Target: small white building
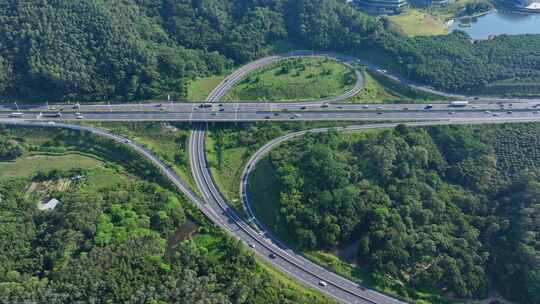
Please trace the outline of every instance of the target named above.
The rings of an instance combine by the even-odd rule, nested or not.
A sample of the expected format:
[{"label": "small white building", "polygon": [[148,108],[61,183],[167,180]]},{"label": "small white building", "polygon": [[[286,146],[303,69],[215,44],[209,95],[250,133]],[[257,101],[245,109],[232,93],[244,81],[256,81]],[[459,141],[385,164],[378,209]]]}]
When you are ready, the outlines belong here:
[{"label": "small white building", "polygon": [[38,207],[38,209],[43,211],[46,210],[52,210],[61,202],[54,198],[53,198],[48,201],[49,202],[44,203],[40,203]]}]

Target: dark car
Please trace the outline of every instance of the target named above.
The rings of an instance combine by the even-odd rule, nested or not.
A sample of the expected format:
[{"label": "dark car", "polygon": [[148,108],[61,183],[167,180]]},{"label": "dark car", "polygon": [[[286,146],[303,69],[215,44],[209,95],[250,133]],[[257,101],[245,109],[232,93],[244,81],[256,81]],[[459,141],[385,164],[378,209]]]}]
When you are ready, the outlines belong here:
[{"label": "dark car", "polygon": [[275,253],[271,253],[269,256],[270,258],[275,259],[277,257]]}]

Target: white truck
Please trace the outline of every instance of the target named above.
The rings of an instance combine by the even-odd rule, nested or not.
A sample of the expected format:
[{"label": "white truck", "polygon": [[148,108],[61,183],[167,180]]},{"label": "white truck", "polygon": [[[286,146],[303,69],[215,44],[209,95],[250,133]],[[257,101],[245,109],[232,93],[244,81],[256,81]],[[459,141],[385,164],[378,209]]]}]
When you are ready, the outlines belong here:
[{"label": "white truck", "polygon": [[452,101],[451,103],[450,101],[450,106],[455,107],[464,107],[468,105],[470,103],[467,101]]},{"label": "white truck", "polygon": [[14,118],[19,118],[24,116],[24,114],[20,112],[16,112],[9,114],[9,117]]}]

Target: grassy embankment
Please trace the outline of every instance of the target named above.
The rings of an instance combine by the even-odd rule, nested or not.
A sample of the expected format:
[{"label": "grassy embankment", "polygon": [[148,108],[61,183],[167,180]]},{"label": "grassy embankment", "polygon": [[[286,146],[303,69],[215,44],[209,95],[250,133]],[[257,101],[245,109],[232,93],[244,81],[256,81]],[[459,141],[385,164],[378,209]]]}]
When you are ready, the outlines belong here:
[{"label": "grassy embankment", "polygon": [[188,93],[187,100],[191,102],[197,102],[204,101],[209,94],[226,76],[222,75],[213,76],[205,77],[198,78],[190,82],[188,86]]},{"label": "grassy embankment", "polygon": [[364,71],[364,87],[359,93],[345,101],[349,103],[411,103],[431,101],[443,101],[449,99],[445,97],[420,91],[409,87],[405,85],[397,83],[387,77],[368,71]]},{"label": "grassy embankment", "polygon": [[339,95],[353,88],[356,81],[356,77],[354,72],[351,68],[333,60],[321,57],[307,57],[299,58],[287,59],[262,68],[251,73],[237,84],[224,98],[224,100],[233,101],[237,100],[242,101],[265,100],[272,101],[296,101],[316,99]]},{"label": "grassy embankment", "polygon": [[191,174],[189,163],[188,142],[191,128],[189,124],[176,123],[142,122],[129,123],[121,122],[94,122],[90,124],[99,127],[127,137],[144,146],[156,154],[170,166],[184,180],[196,191],[197,189]]}]

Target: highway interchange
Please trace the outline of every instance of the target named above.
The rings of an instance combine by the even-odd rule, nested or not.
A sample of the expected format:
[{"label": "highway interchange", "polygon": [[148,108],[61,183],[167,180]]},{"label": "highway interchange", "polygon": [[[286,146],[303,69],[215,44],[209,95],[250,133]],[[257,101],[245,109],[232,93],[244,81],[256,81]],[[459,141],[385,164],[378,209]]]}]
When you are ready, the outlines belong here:
[{"label": "highway interchange", "polygon": [[[471,124],[540,121],[540,100],[514,100],[487,98],[472,99],[470,104],[465,107],[450,107],[448,103],[420,104],[375,104],[369,105],[337,104],[357,93],[364,83],[359,73],[353,90],[336,97],[300,103],[218,103],[236,82],[255,69],[291,56],[326,55],[347,63],[354,59],[344,56],[303,51],[282,55],[267,57],[242,67],[228,77],[210,93],[205,103],[171,103],[100,105],[0,105],[0,123],[57,128],[69,128],[93,133],[128,145],[157,166],[210,220],[247,244],[256,254],[295,279],[344,303],[404,303],[399,300],[369,289],[323,268],[310,261],[281,242],[255,218],[250,210],[249,199],[246,194],[248,176],[258,161],[272,149],[281,143],[309,132],[324,132],[328,129],[320,129],[297,132],[273,140],[256,152],[245,167],[240,188],[241,197],[251,218],[247,220],[243,219],[229,206],[213,181],[207,165],[205,151],[205,122],[221,121],[391,121],[407,123],[412,126],[451,124]],[[96,128],[65,123],[80,120],[87,121],[186,121],[195,124],[189,142],[190,161],[193,177],[202,195],[201,199],[169,168],[157,157],[143,147],[121,136]],[[393,127],[396,123],[381,123],[349,127],[344,130]],[[42,113],[63,113],[57,117],[48,117]],[[23,117],[11,117],[14,111],[23,113]],[[433,91],[429,87],[424,90]],[[455,97],[462,96],[446,94]]]}]

